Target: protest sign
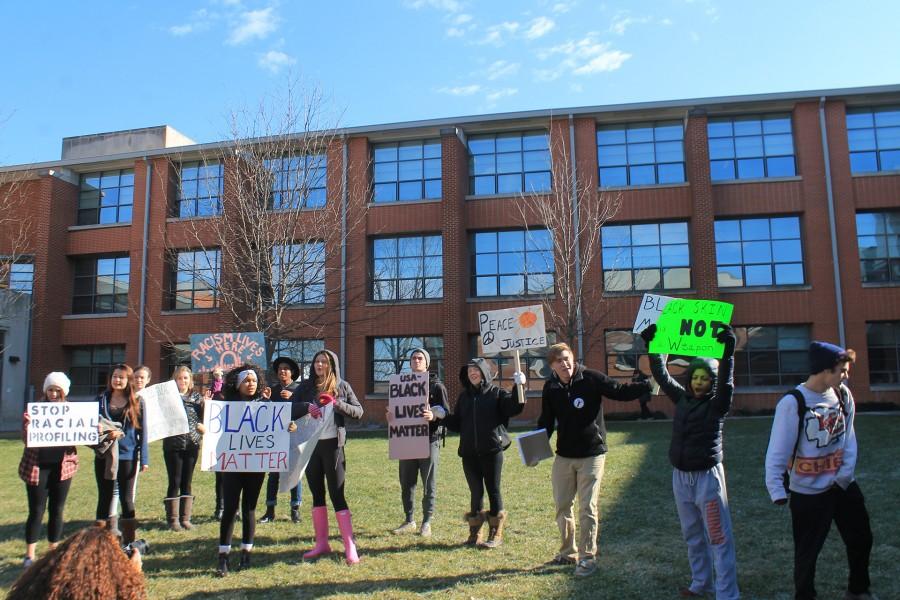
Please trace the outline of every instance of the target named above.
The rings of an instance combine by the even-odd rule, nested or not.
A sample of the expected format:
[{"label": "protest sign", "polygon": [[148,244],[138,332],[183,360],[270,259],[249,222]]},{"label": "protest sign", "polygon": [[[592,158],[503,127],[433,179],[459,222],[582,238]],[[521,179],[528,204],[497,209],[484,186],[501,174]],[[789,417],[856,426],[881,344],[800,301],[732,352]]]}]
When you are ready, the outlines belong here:
[{"label": "protest sign", "polygon": [[219,401],[209,400],[205,405],[204,423],[206,430],[203,439],[201,469],[207,471],[230,472],[282,472],[288,470],[288,449],[290,438],[287,428],[290,422],[290,402],[232,401]]},{"label": "protest sign", "polygon": [[479,312],[479,325],[483,355],[489,355],[507,351],[522,350],[545,347],[547,343],[543,310],[542,305],[535,305],[501,310]]},{"label": "protest sign", "polygon": [[325,427],[332,417],[334,403],[330,403],[320,408],[322,414],[320,418],[315,419],[309,415],[304,416],[296,421],[298,429],[290,435],[288,463],[288,470],[279,477],[279,493],[287,492],[296,487],[302,477],[321,434]]},{"label": "protest sign", "polygon": [[430,453],[429,424],[422,415],[428,405],[429,381],[427,373],[403,373],[390,376],[389,383],[388,409],[392,417],[389,421],[389,459],[416,459],[427,458]]},{"label": "protest sign", "polygon": [[28,448],[81,445],[96,445],[99,441],[98,427],[99,415],[99,406],[97,402],[37,402],[27,404],[27,411],[31,418],[28,428],[26,444]]},{"label": "protest sign", "polygon": [[665,306],[657,322],[657,332],[650,345],[649,352],[657,354],[676,354],[721,359],[725,347],[715,339],[724,325],[730,322],[734,306],[724,302],[705,300],[674,299]]},{"label": "protest sign", "polygon": [[138,393],[144,402],[146,432],[148,443],[172,436],[188,433],[189,426],[182,399],[175,381],[170,380],[166,382],[146,387]]},{"label": "protest sign", "polygon": [[210,372],[219,366],[224,372],[246,363],[265,364],[265,336],[261,333],[253,333],[237,332],[235,333],[190,334],[191,358],[191,366],[194,373]]},{"label": "protest sign", "polygon": [[516,438],[520,457],[524,465],[529,466],[535,466],[541,461],[554,456],[549,440],[546,429],[542,428],[534,431],[522,433]]},{"label": "protest sign", "polygon": [[635,321],[632,331],[634,333],[639,333],[652,324],[656,323],[666,305],[675,298],[666,296],[653,294],[645,293],[642,299]]}]

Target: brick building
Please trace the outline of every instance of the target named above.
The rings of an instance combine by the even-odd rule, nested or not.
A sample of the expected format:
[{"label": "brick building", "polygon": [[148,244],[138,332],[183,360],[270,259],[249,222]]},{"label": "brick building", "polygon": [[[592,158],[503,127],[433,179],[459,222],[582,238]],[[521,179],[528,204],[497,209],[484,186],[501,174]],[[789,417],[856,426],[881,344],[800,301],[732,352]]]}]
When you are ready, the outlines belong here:
[{"label": "brick building", "polygon": [[[643,292],[733,302],[738,333],[736,410],[771,410],[780,392],[805,377],[805,348],[811,339],[835,340],[858,351],[852,386],[860,402],[900,402],[900,85],[523,112],[342,129],[321,152],[320,187],[305,195],[308,210],[341,202],[348,212],[364,209],[362,227],[351,232],[328,281],[303,281],[296,293],[296,315],[336,315],[324,330],[299,331],[277,347],[306,362],[319,347],[333,348],[343,359],[343,370],[373,421],[384,418],[383,382],[412,346],[424,344],[456,397],[458,368],[477,351],[477,311],[535,303],[553,293],[558,269],[540,222],[523,227],[522,193],[539,196],[558,184],[558,147],[574,159],[570,174],[596,199],[613,195],[621,201],[616,215],[601,229],[600,250],[585,284],[603,289],[603,329],[585,342],[585,362],[626,380],[645,362],[643,343],[629,332]],[[145,363],[161,374],[186,359],[189,334],[230,330],[207,280],[228,276],[214,250],[192,248],[184,228],[215,217],[227,199],[230,163],[210,161],[207,156],[229,143],[196,145],[168,127],[65,139],[62,160],[3,168],[0,174],[16,177],[34,226],[10,287],[31,290],[34,305],[29,366],[30,383],[38,389],[46,371],[65,370],[72,376],[75,396],[93,394],[114,362]],[[531,387],[537,396],[548,369],[538,353],[526,358]],[[347,187],[348,173],[364,173],[366,186]],[[609,403],[608,412],[635,411],[637,405]],[[501,363],[502,382],[509,384],[512,367]],[[524,417],[536,418],[540,403],[531,402]],[[336,293],[352,284],[366,293]],[[159,339],[160,325],[178,339]]]}]

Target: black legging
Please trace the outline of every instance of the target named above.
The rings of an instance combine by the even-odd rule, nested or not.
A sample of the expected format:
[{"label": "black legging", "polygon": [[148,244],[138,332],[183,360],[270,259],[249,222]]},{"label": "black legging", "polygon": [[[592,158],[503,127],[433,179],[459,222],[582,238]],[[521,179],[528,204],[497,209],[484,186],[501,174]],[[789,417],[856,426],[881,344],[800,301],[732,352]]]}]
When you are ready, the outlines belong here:
[{"label": "black legging", "polygon": [[490,516],[496,516],[504,508],[500,489],[503,460],[503,452],[498,452],[494,454],[478,456],[462,456],[462,463],[464,472],[471,495],[470,502],[470,508],[472,512],[480,512],[483,508],[483,498],[486,487],[490,505]]},{"label": "black legging", "polygon": [[41,465],[39,469],[39,480],[37,485],[26,485],[26,489],[29,507],[29,514],[26,523],[26,542],[30,544],[38,542],[43,517],[49,498],[48,535],[48,542],[57,543],[62,538],[64,507],[72,479],[60,480],[61,470],[61,463],[48,465]]},{"label": "black legging", "polygon": [[222,547],[231,545],[233,531],[237,510],[240,504],[242,519],[242,543],[252,544],[255,536],[255,510],[266,473],[254,473],[244,472],[238,473],[228,472],[222,474],[224,505],[223,515],[220,524],[220,532],[219,543]]},{"label": "black legging", "polygon": [[164,456],[168,477],[167,498],[173,498],[179,496],[190,496],[192,488],[192,479],[199,451],[196,446],[192,446],[187,449],[175,451],[168,451],[164,452]]},{"label": "black legging", "polygon": [[105,521],[110,515],[110,508],[114,492],[114,483],[118,480],[119,488],[119,498],[122,508],[121,517],[127,519],[135,518],[135,509],[134,498],[135,484],[138,472],[138,462],[133,460],[124,460],[120,458],[118,462],[118,468],[116,480],[108,480],[104,478],[105,466],[105,460],[95,460],[95,477],[97,482],[98,492],[96,519]]},{"label": "black legging", "polygon": [[337,438],[319,440],[313,452],[306,470],[308,486],[313,498],[313,507],[324,507],[326,503],[326,480],[328,492],[335,512],[339,512],[348,508],[344,494],[345,474],[346,463],[343,448],[337,446]]}]

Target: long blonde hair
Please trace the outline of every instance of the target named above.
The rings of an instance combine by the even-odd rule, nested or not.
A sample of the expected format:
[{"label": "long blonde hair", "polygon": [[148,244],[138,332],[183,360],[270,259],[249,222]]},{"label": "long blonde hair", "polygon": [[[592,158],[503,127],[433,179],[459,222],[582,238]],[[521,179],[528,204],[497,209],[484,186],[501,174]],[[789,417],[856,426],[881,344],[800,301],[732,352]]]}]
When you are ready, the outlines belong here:
[{"label": "long blonde hair", "polygon": [[317,375],[315,380],[317,389],[320,393],[327,393],[333,395],[335,395],[337,391],[337,377],[334,370],[334,367],[330,353],[324,350],[314,354],[313,361],[313,373],[315,374],[314,366],[315,362],[319,355],[323,355],[326,357],[328,366],[328,371],[324,377],[320,378]]},{"label": "long blonde hair", "polygon": [[178,365],[174,370],[172,376],[172,380],[176,380],[176,379],[181,373],[186,372],[190,377],[188,387],[185,394],[190,394],[193,392],[194,386],[193,374],[191,369],[185,365]]}]

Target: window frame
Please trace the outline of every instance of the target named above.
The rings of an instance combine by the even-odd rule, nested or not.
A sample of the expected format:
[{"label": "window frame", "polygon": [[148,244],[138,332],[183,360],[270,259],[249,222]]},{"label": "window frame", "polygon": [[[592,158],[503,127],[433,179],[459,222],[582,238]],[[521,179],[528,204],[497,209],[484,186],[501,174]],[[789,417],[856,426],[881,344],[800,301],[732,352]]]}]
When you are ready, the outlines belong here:
[{"label": "window frame", "polygon": [[[134,192],[134,168],[111,169],[80,174],[76,215],[76,225],[80,226],[91,225],[104,225],[131,224],[133,216]],[[104,204],[104,198],[111,197],[111,190],[115,190],[115,203]],[[104,220],[103,215],[115,211],[115,218],[111,220]],[[92,218],[86,218],[95,210],[96,216]],[[115,184],[108,180],[115,176]],[[90,183],[96,179],[96,186]]]},{"label": "window frame", "polygon": [[[872,173],[891,173],[900,171],[900,106],[883,106],[879,107],[848,108],[845,117],[848,141],[847,139],[851,175],[857,175]],[[860,136],[863,131],[871,131],[871,147],[866,147],[854,149],[854,136]],[[896,145],[884,145],[879,132],[889,129],[897,129],[893,133],[898,136]],[[869,160],[874,159],[874,168],[855,168],[864,155],[871,155]],[[896,113],[897,123],[888,122],[883,124],[878,124],[879,116],[888,113]],[[883,168],[884,153],[891,153],[896,168]],[[859,124],[861,115],[871,115],[871,125]]]},{"label": "window frame", "polygon": [[[895,387],[900,385],[900,320],[894,321],[866,321],[866,341],[870,386],[890,386]],[[892,329],[893,344],[881,344],[873,345],[872,341],[873,335],[872,327],[886,326]],[[879,351],[885,351],[889,353],[879,365]],[[893,366],[889,368],[885,367],[890,361],[890,353],[893,354]],[[881,366],[886,368],[875,369],[875,366]]]},{"label": "window frame", "polygon": [[[372,145],[372,203],[377,204],[389,204],[399,202],[410,202],[442,199],[443,192],[442,179],[442,143],[440,138],[429,138],[427,139],[377,143]],[[404,177],[402,173],[404,165],[414,167],[417,163],[421,177]],[[413,156],[401,158],[401,148],[420,148],[419,157]],[[419,193],[408,198],[404,192],[412,189],[418,184]],[[436,163],[438,175],[429,177],[429,169],[433,169]],[[395,177],[389,178],[392,164]],[[380,190],[384,190],[385,197],[379,198]],[[389,158],[392,149],[396,158]],[[392,194],[386,194],[392,188]]]},{"label": "window frame", "polygon": [[[321,240],[309,240],[305,241],[296,241],[289,245],[273,245],[271,265],[272,269],[271,279],[273,304],[279,305],[282,299],[285,306],[321,305],[326,301],[326,257],[325,242]],[[286,264],[287,277],[283,278],[287,284],[282,283],[282,273],[285,269],[280,267],[283,261],[278,254],[281,248],[301,248],[296,256],[290,251],[291,256]],[[313,280],[306,277],[311,269],[313,273]],[[298,293],[300,301],[293,301]],[[283,291],[279,290],[283,285],[286,287]]]},{"label": "window frame", "polygon": [[[792,113],[769,113],[758,115],[743,115],[712,117],[708,118],[707,133],[710,179],[713,183],[720,182],[795,177],[797,176],[797,161],[793,130]],[[767,148],[769,140],[774,140],[776,136],[782,137],[788,135],[791,143],[790,153],[769,152]],[[788,157],[792,160],[789,174],[770,174],[771,165]],[[738,140],[742,140],[748,145],[753,138],[758,138],[759,151],[740,156]],[[760,161],[761,174],[741,175],[742,162],[749,165],[751,161]],[[759,122],[759,133],[736,133],[735,123],[748,124]],[[774,131],[766,132],[766,122],[786,120],[789,126],[788,131]],[[731,149],[730,156],[724,155],[719,156],[720,150],[714,148],[715,140],[726,140],[731,139]],[[732,176],[728,177],[718,176],[717,165],[731,163],[730,171]],[[730,124],[731,134],[724,135],[711,131],[726,123]]]},{"label": "window frame", "polygon": [[[468,191],[470,196],[511,196],[549,193],[553,190],[552,158],[550,152],[550,136],[547,130],[528,130],[524,131],[477,134],[469,136],[467,140],[468,172]],[[536,159],[539,153],[544,153],[546,157],[546,168],[530,169],[526,166],[528,158]],[[498,163],[498,155],[508,160],[518,156],[519,170],[504,170]],[[512,140],[518,138],[518,149],[497,150],[497,140]],[[529,178],[542,176],[546,174],[546,187],[528,189]],[[541,147],[526,147],[526,140],[531,140],[542,136],[547,143]],[[489,140],[492,150],[473,152],[473,144],[477,147]],[[514,176],[518,177],[517,189],[505,189],[500,182],[513,182]],[[488,179],[492,180],[491,191],[479,191],[480,182],[486,183]],[[494,165],[491,169],[486,168],[488,164]]]},{"label": "window frame", "polygon": [[[874,284],[895,285],[900,284],[900,210],[866,210],[857,212],[855,216],[857,247],[860,265],[860,281],[865,284]],[[876,220],[874,233],[859,234],[863,225],[860,221],[861,216],[874,215]],[[874,248],[876,252],[881,248],[885,256],[870,258],[863,258],[863,240],[872,239],[874,243],[864,248]],[[880,262],[884,263],[883,269],[867,269],[865,264],[876,264]],[[883,278],[869,278],[867,274],[884,270]],[[896,231],[892,232],[888,231],[890,221],[895,221],[897,225]],[[897,238],[892,248],[891,237]]]},{"label": "window frame", "polygon": [[[808,375],[808,349],[812,336],[812,328],[808,323],[768,325],[751,325],[733,326],[737,339],[734,358],[735,362],[734,381],[737,390],[753,390],[769,388],[780,388],[787,389],[805,381]],[[775,352],[775,357],[778,367],[776,372],[763,372],[753,369],[754,355],[756,355],[756,363],[760,362],[760,355]],[[752,340],[757,337],[764,341],[768,329],[774,329],[775,347],[757,346],[752,346]],[[789,353],[799,365],[796,371],[785,370],[783,366]],[[777,381],[765,383],[752,383],[754,377],[773,377],[777,377]],[[794,347],[780,347],[781,340],[791,339],[800,340]],[[805,329],[805,337],[787,335],[788,331]],[[751,335],[750,330],[760,332],[759,336]]]},{"label": "window frame", "polygon": [[[271,174],[271,187],[269,191],[268,206],[270,210],[279,211],[315,210],[325,207],[327,203],[327,154],[322,152],[307,154],[287,154],[276,158],[266,159],[264,164]],[[287,203],[282,200],[285,193],[291,197]]]},{"label": "window frame", "polygon": [[[419,335],[399,336],[372,336],[367,338],[367,389],[369,394],[382,395],[387,395],[387,379],[375,379],[378,372],[376,364],[382,363],[392,365],[391,374],[411,372],[409,364],[409,356],[414,348],[423,348],[430,353],[431,359],[428,371],[436,374],[441,381],[445,381],[444,344],[442,335],[423,334]],[[399,343],[397,349],[398,354],[387,358],[375,358],[379,340],[404,340],[409,342],[405,344]],[[383,372],[387,374],[387,368]]]},{"label": "window frame", "polygon": [[[222,213],[222,199],[224,195],[224,163],[220,160],[202,160],[184,161],[179,164],[176,176],[178,195],[172,210],[172,216],[180,219],[193,218],[206,218],[218,216]],[[196,191],[195,195],[185,196],[186,182],[194,182],[193,187]],[[196,169],[196,175],[192,177],[184,177],[187,169]],[[189,203],[192,207],[191,211],[185,211],[184,206]],[[210,169],[217,170],[212,177],[208,175]],[[215,181],[215,194],[210,184]],[[206,207],[203,212],[200,211],[202,205]],[[201,185],[205,193],[201,194]],[[205,174],[201,178],[201,171]]]},{"label": "window frame", "polygon": [[[128,312],[128,295],[130,284],[130,255],[126,253],[115,253],[111,254],[85,255],[74,256],[72,262],[73,281],[71,311],[72,315],[107,314],[120,314]],[[111,274],[99,272],[99,261],[113,261],[111,293],[100,293],[101,283],[101,278]],[[79,281],[90,281],[90,290],[85,292],[80,291]],[[90,299],[90,309],[79,307],[80,299]],[[80,267],[90,265],[90,274],[79,274]],[[124,265],[124,272],[119,272],[120,262],[123,258],[128,263]],[[102,304],[111,298],[111,306],[105,310]],[[124,293],[117,293],[120,285],[124,285]],[[124,303],[120,297],[124,296]]]},{"label": "window frame", "polygon": [[[183,311],[217,309],[219,305],[219,284],[221,276],[221,248],[188,248],[170,251],[168,260],[169,284],[167,288],[167,302],[168,310],[175,311]],[[215,252],[215,265],[212,265],[210,259],[205,260],[207,267],[199,269],[203,271],[212,269],[214,280],[206,287],[197,287],[197,276],[196,259],[198,254],[207,254]],[[181,256],[188,253],[192,254],[192,269],[190,269],[192,286],[188,288],[178,289],[179,274],[183,271],[179,268],[182,263]],[[212,293],[212,301],[210,306],[197,306],[197,300],[198,292],[208,290]],[[179,292],[190,291],[190,306],[180,307],[178,302]]]},{"label": "window frame", "polygon": [[[780,215],[766,216],[757,216],[716,219],[714,223],[714,240],[716,251],[717,285],[721,288],[765,288],[807,285],[807,272],[805,264],[803,220],[800,215]],[[772,230],[773,220],[797,219],[797,237],[773,237]],[[799,246],[799,260],[777,260],[776,255],[776,242],[787,243],[795,240]],[[778,265],[786,267],[799,265],[801,272],[801,282],[779,283]],[[767,220],[768,238],[744,237],[744,223],[749,229],[751,222]],[[748,266],[762,274],[764,264],[769,267],[770,283],[747,284],[747,270]],[[747,262],[746,255],[748,248],[762,249],[758,244],[768,243],[769,261]],[[740,246],[741,262],[733,262],[722,259],[726,244]],[[738,223],[738,239],[720,239],[719,228],[734,222]],[[741,276],[740,284],[730,285],[722,274],[734,275],[727,272],[728,268],[739,268]],[[786,270],[783,276],[789,276]]]},{"label": "window frame", "polygon": [[[414,300],[443,300],[443,237],[441,233],[424,233],[420,234],[381,236],[373,236],[369,238],[369,301],[381,303],[393,303]],[[403,240],[420,240],[421,253],[413,255],[400,255]],[[395,255],[377,256],[379,242],[394,242]],[[396,273],[396,277],[378,277],[377,266],[381,260],[393,263],[388,268],[391,272]],[[417,260],[416,277],[403,277],[402,263]],[[403,296],[403,282],[413,282],[415,293],[411,296]],[[439,266],[439,276],[429,275],[428,264],[429,258]],[[379,286],[389,286],[392,290],[392,297],[380,297]],[[429,240],[437,240],[438,248],[437,253],[429,253]],[[438,293],[429,296],[429,282],[437,282]]]},{"label": "window frame", "polygon": [[[295,360],[300,368],[300,376],[298,380],[306,379],[311,367],[314,356],[319,352],[325,349],[325,340],[322,338],[289,338],[273,341],[273,350],[269,362],[270,366],[276,358],[282,356],[288,356]],[[299,345],[299,351],[296,350]]]},{"label": "window frame", "polygon": [[[619,293],[679,290],[690,289],[692,284],[691,246],[690,225],[688,221],[657,221],[655,222],[625,223],[605,224],[600,230],[601,266],[604,292]],[[635,267],[635,248],[657,248],[658,266]],[[684,242],[663,243],[662,227],[672,225],[684,225]],[[656,244],[635,244],[635,227],[647,227],[656,226]],[[687,256],[687,264],[664,265],[667,259],[665,248],[672,248],[686,246]],[[687,270],[687,286],[666,286],[665,281],[669,271]],[[629,241],[628,245],[607,244],[607,235],[613,235],[609,232],[625,227],[629,228],[628,237]],[[621,253],[627,250],[630,253],[627,270],[624,264],[618,269],[614,261],[612,268],[607,268],[608,250],[618,250],[612,260],[619,262]],[[637,287],[638,279],[645,279],[642,273],[654,271],[659,274],[657,284],[651,287]],[[610,281],[627,271],[630,284],[626,289],[620,286],[610,285]],[[642,259],[651,258],[649,256],[637,256]]]},{"label": "window frame", "polygon": [[[125,363],[126,353],[126,345],[96,345],[72,346],[68,348],[70,369],[69,374],[72,383],[70,391],[70,397],[79,396],[87,396],[94,397],[106,388],[108,379],[113,367],[118,364]],[[90,352],[90,361],[85,364],[76,364],[76,359],[82,352]],[[97,362],[97,354],[109,352],[110,360]],[[84,369],[88,374],[88,383],[81,383],[79,380]]]},{"label": "window frame", "polygon": [[[664,120],[660,121],[634,122],[612,124],[602,123],[597,124],[595,138],[597,154],[599,188],[624,187],[638,187],[660,185],[675,185],[687,182],[686,165],[684,147],[684,122],[680,120]],[[681,161],[663,160],[658,160],[660,144],[667,144],[678,142],[681,156]],[[660,166],[681,165],[680,179],[664,181],[660,181]],[[636,183],[632,181],[634,172],[643,167],[651,167],[653,175],[653,182]],[[653,158],[650,162],[632,162],[632,152],[637,156],[639,146],[650,146]],[[604,183],[604,171],[610,171],[614,169],[622,169],[625,177],[625,182]],[[606,149],[620,148],[623,150],[624,162],[604,162]],[[669,128],[678,126],[679,136],[676,138],[657,139],[662,128]],[[623,132],[621,141],[600,142],[603,132],[619,132]],[[637,139],[629,140],[629,132],[650,129],[650,140]]]},{"label": "window frame", "polygon": [[[508,228],[504,229],[477,230],[469,232],[470,278],[470,297],[479,298],[547,297],[555,294],[556,287],[555,258],[551,231],[544,228]],[[521,232],[524,236],[522,250],[513,249],[501,251],[501,235]],[[503,255],[511,255],[522,252],[524,260],[519,271],[504,273],[502,263]],[[521,278],[523,293],[503,293],[504,278]],[[529,254],[540,254],[549,252],[549,262],[546,255],[542,258],[543,270],[528,272]],[[478,251],[478,237],[487,234],[495,234],[494,251]],[[493,273],[479,271],[479,256],[496,255]],[[545,285],[542,291],[529,292],[530,278],[538,277],[545,278],[549,276],[549,291]],[[549,248],[540,248],[531,243],[529,237],[537,232],[547,233]],[[495,294],[479,293],[479,280],[493,279]]]},{"label": "window frame", "polygon": [[[526,349],[519,352],[520,360],[524,365],[524,372],[527,380],[526,394],[536,395],[541,392],[546,381],[550,378],[552,371],[550,365],[546,360],[546,356],[549,346],[557,343],[557,336],[555,331],[547,331],[547,347]],[[492,369],[493,378],[492,383],[509,391],[513,389],[514,384],[512,376],[515,371],[515,357],[501,354],[493,356],[483,356],[481,335],[469,335],[469,344],[471,355],[484,359]]]}]

